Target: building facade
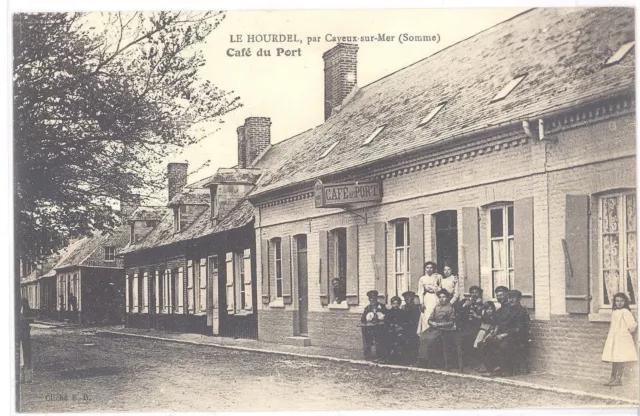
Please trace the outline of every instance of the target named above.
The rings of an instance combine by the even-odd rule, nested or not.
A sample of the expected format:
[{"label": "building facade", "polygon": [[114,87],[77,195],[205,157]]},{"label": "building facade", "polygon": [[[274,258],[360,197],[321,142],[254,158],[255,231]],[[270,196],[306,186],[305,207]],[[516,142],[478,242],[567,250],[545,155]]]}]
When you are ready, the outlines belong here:
[{"label": "building facade", "polygon": [[[521,291],[532,320],[532,368],[551,372],[594,378],[607,369],[600,356],[608,329],[612,294],[627,292],[637,313],[634,55],[633,11],[622,9],[545,9],[526,12],[360,89],[352,82],[357,76],[357,45],[338,45],[324,55],[326,119],[322,125],[271,147],[256,165],[268,171],[248,197],[257,209],[255,218],[259,304],[259,338],[266,341],[291,342],[303,338],[307,344],[359,350],[362,344],[358,323],[370,289],[377,289],[384,301],[409,289],[416,291],[425,260],[451,264],[467,292],[471,284],[483,287],[486,300],[500,284]],[[536,59],[531,61],[530,50],[536,50]]]}]

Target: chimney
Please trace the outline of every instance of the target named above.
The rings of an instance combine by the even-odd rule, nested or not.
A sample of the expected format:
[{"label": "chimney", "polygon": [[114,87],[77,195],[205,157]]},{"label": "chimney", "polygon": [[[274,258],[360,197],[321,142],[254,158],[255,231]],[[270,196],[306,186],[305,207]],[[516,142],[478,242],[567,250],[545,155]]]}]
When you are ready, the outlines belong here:
[{"label": "chimney", "polygon": [[247,147],[245,131],[245,125],[237,127],[238,147],[238,167],[243,169],[247,167],[247,156],[246,151]]},{"label": "chimney", "polygon": [[[269,117],[250,117],[245,119],[245,124],[237,129],[238,133],[238,147],[239,151],[238,168],[248,168],[264,150],[270,146],[270,130],[271,122]],[[239,155],[244,146],[244,157]]]},{"label": "chimney", "polygon": [[167,167],[168,187],[168,203],[177,195],[182,192],[182,190],[187,184],[187,177],[188,163],[169,163]]},{"label": "chimney", "polygon": [[140,194],[129,194],[131,195],[122,196],[120,200],[120,215],[122,223],[127,223],[127,222],[133,213],[140,205]]},{"label": "chimney", "polygon": [[334,109],[342,104],[345,99],[357,84],[357,57],[358,45],[352,44],[339,43],[334,47],[323,54],[324,64],[325,86],[325,104],[324,108],[325,120],[330,117]]}]

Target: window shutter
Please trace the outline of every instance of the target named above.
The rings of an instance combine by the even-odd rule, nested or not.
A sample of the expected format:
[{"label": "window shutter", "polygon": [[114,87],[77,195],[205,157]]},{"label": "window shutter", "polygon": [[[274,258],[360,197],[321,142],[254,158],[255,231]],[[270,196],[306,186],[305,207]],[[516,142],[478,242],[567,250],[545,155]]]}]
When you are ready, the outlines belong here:
[{"label": "window shutter", "polygon": [[346,286],[346,290],[347,304],[353,306],[358,305],[359,298],[358,294],[359,290],[359,267],[358,260],[359,256],[358,249],[358,225],[355,225],[347,227],[346,232],[347,263],[346,268],[347,279]]},{"label": "window shutter", "polygon": [[245,279],[243,283],[245,286],[245,311],[253,311],[253,300],[252,291],[253,287],[252,283],[253,281],[252,277],[251,256],[251,249],[245,249],[243,255]]},{"label": "window shutter", "polygon": [[329,281],[328,258],[328,232],[323,230],[319,232],[319,282],[320,288],[319,292],[322,305],[328,305],[329,301]]},{"label": "window shutter", "polygon": [[[131,312],[131,304],[130,300],[131,296],[131,290],[130,279],[129,275],[125,275],[126,282],[125,283],[126,287],[125,285],[126,290],[125,291],[125,302],[126,306],[125,310],[128,312]],[[60,309],[59,304],[56,309]]]},{"label": "window shutter", "polygon": [[387,300],[387,292],[386,259],[387,254],[386,233],[386,222],[377,222],[374,226],[374,255],[372,260],[374,265],[375,279],[375,283],[374,287],[382,298],[385,304]]},{"label": "window shutter", "polygon": [[235,314],[235,296],[234,289],[235,277],[233,263],[233,253],[226,253],[225,261],[226,265],[226,293],[227,313],[231,315]]},{"label": "window shutter", "polygon": [[160,297],[160,290],[159,286],[160,284],[159,273],[160,273],[157,269],[155,272],[155,313],[159,314],[160,312],[160,306],[161,302]]},{"label": "window shutter", "polygon": [[566,195],[565,220],[565,240],[563,240],[563,246],[565,258],[565,289],[566,309],[568,313],[589,313],[589,278],[588,273],[589,251],[589,197],[585,195]]},{"label": "window shutter", "polygon": [[138,275],[136,272],[133,277],[133,286],[132,290],[133,294],[133,305],[132,312],[137,313],[139,312],[139,298],[138,279]]},{"label": "window shutter", "polygon": [[514,272],[515,287],[511,289],[516,289],[522,292],[522,305],[528,308],[534,308],[534,280],[535,276],[534,265],[534,214],[533,197],[526,197],[528,198],[519,199],[514,202]]},{"label": "window shutter", "polygon": [[269,276],[270,272],[269,263],[269,240],[262,240],[261,262],[262,274],[262,304],[269,304],[270,300],[270,293]]},{"label": "window shutter", "polygon": [[[270,260],[269,280],[270,290],[270,297],[269,301],[276,299],[278,295],[277,290],[277,285],[276,281],[277,273],[276,269],[277,265],[276,260],[276,250],[275,246],[277,239],[275,239],[270,242],[271,243],[269,252]],[[281,256],[280,261],[280,265],[282,265],[282,242],[280,239],[280,254]]]},{"label": "window shutter", "polygon": [[180,314],[184,313],[184,277],[185,279],[184,272],[184,268],[180,267],[178,270],[177,283],[177,291],[176,295],[177,301],[177,307],[178,305],[177,312]]},{"label": "window shutter", "polygon": [[281,261],[282,267],[282,284],[283,302],[286,304],[292,304],[292,284],[291,261],[291,236],[283,236],[281,242],[281,252],[282,257]]},{"label": "window shutter", "polygon": [[203,257],[200,261],[200,267],[198,275],[199,289],[199,294],[198,299],[200,312],[207,313],[207,290],[208,286],[207,281],[207,259]]},{"label": "window shutter", "polygon": [[188,260],[187,263],[187,309],[189,313],[194,313],[194,274],[195,268],[193,260]]},{"label": "window shutter", "polygon": [[462,207],[462,253],[463,267],[461,268],[464,281],[464,290],[468,293],[470,286],[480,286],[480,249],[478,211],[476,207]]},{"label": "window shutter", "polygon": [[148,313],[149,311],[149,307],[148,309],[149,303],[149,277],[148,272],[144,272],[143,275],[142,285],[143,289],[142,291],[143,295],[142,304],[142,313]]},{"label": "window shutter", "polygon": [[424,273],[424,214],[420,214],[409,218],[409,236],[410,240],[409,244],[410,256],[409,262],[410,278],[410,290],[418,292],[418,282],[420,278]]}]

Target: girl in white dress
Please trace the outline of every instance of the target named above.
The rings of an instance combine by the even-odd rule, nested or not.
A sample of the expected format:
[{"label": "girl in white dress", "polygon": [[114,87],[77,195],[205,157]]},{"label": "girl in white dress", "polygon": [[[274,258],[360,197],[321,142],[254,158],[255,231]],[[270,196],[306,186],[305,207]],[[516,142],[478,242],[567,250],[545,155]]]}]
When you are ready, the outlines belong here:
[{"label": "girl in white dress", "polygon": [[420,321],[418,325],[417,334],[419,335],[429,328],[428,320],[435,307],[438,303],[438,298],[436,294],[441,288],[442,276],[435,272],[438,266],[433,261],[426,262],[424,268],[426,274],[419,278],[418,287],[418,295],[422,312]]},{"label": "girl in white dress", "polygon": [[636,329],[638,325],[635,318],[631,312],[629,306],[629,300],[626,294],[622,293],[616,293],[613,298],[613,308],[611,319],[610,329],[605,344],[602,356],[602,361],[608,362],[612,362],[612,372],[610,381],[604,385],[611,386],[621,386],[623,373],[626,363],[637,362],[638,358],[636,348],[632,334]]},{"label": "girl in white dress", "polygon": [[441,282],[441,287],[447,290],[451,295],[450,303],[453,305],[458,301],[460,296],[459,285],[459,281],[458,277],[452,274],[452,270],[451,265],[445,264],[443,271],[443,276]]}]

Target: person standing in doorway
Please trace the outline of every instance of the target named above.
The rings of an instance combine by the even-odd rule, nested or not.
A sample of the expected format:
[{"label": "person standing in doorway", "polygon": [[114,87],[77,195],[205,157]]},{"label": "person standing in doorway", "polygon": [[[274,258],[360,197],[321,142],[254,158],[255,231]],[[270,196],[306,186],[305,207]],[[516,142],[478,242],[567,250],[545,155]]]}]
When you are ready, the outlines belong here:
[{"label": "person standing in doorway", "polygon": [[610,381],[604,384],[607,386],[621,386],[623,373],[627,363],[637,362],[638,358],[636,348],[632,334],[638,326],[635,318],[630,310],[628,296],[623,293],[616,293],[613,298],[613,308],[609,332],[606,340],[602,356],[602,361],[612,363],[612,371]]},{"label": "person standing in doorway", "polygon": [[77,299],[75,295],[74,297],[74,294],[70,292],[69,295],[69,308],[72,313],[72,318],[73,322],[77,322]]},{"label": "person standing in doorway", "polygon": [[451,295],[450,304],[455,307],[457,302],[460,298],[459,281],[458,277],[453,274],[452,268],[449,264],[445,264],[443,271],[443,276],[441,282],[441,287],[447,290]]}]

